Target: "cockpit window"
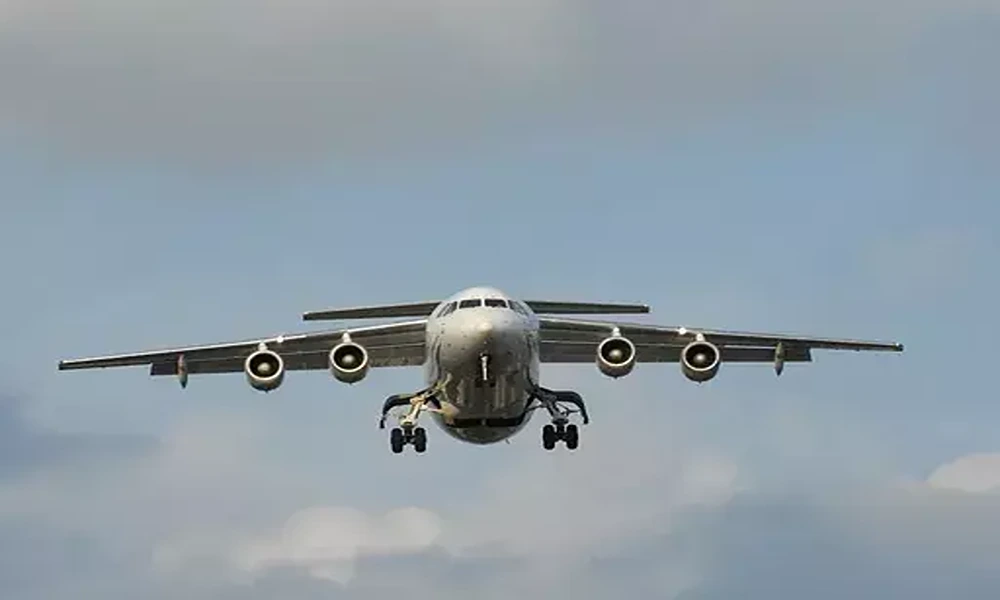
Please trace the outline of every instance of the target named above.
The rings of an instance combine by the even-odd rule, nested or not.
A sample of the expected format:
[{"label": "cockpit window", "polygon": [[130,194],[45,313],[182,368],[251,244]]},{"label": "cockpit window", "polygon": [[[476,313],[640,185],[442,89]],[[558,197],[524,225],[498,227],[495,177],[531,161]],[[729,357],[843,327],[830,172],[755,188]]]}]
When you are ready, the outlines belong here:
[{"label": "cockpit window", "polygon": [[442,309],[438,316],[438,318],[444,317],[452,313],[456,308],[456,302],[450,302]]},{"label": "cockpit window", "polygon": [[467,308],[477,307],[481,306],[481,299],[477,298],[475,299],[466,299],[459,302],[458,308],[462,309]]},{"label": "cockpit window", "polygon": [[486,298],[484,301],[485,307],[507,308],[507,304],[505,300],[500,298]]},{"label": "cockpit window", "polygon": [[523,315],[527,315],[528,313],[524,306],[521,302],[514,300],[510,300],[510,307],[517,312]]}]

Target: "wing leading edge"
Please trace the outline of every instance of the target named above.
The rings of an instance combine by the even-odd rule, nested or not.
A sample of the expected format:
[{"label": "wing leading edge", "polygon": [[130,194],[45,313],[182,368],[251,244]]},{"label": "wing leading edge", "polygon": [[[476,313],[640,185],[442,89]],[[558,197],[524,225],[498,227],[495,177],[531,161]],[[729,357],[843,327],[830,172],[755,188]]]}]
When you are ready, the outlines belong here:
[{"label": "wing leading edge", "polygon": [[183,347],[60,361],[58,366],[59,370],[74,370],[149,365],[151,375],[177,375],[182,356],[186,371],[191,374],[204,373],[226,373],[242,371],[245,359],[263,344],[281,355],[287,370],[319,370],[328,368],[328,352],[347,335],[353,341],[363,345],[368,352],[372,367],[410,366],[423,364],[425,354],[425,319],[413,321],[363,327],[283,335],[241,341]]},{"label": "wing leading edge", "polygon": [[540,346],[542,362],[591,362],[595,360],[596,344],[615,333],[628,338],[636,345],[636,362],[678,362],[683,347],[700,337],[718,346],[722,362],[772,362],[779,347],[783,350],[784,360],[788,362],[808,362],[812,360],[812,349],[903,352],[903,344],[891,342],[800,336],[781,334],[741,332],[671,326],[658,326],[630,323],[600,322],[553,318],[541,318],[540,323],[541,342]]}]

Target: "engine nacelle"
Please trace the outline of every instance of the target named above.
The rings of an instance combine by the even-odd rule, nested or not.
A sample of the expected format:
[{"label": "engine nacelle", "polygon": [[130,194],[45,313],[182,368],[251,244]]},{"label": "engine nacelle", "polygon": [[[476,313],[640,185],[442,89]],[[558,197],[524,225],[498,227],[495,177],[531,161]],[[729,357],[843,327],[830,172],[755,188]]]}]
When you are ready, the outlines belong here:
[{"label": "engine nacelle", "polygon": [[284,381],[285,369],[283,360],[279,354],[267,349],[260,349],[246,358],[244,368],[249,384],[258,391],[268,392],[278,388]]},{"label": "engine nacelle", "polygon": [[331,349],[329,356],[330,371],[338,381],[346,383],[357,383],[366,377],[370,367],[369,355],[363,346],[353,342],[344,342]]},{"label": "engine nacelle", "polygon": [[682,372],[689,380],[697,382],[705,382],[715,377],[721,364],[721,354],[718,347],[708,341],[694,341],[685,346],[681,352],[680,363]]},{"label": "engine nacelle", "polygon": [[619,336],[614,336],[604,339],[597,347],[597,365],[600,371],[608,377],[617,378],[627,375],[633,370],[636,358],[636,350],[634,345],[629,339]]}]

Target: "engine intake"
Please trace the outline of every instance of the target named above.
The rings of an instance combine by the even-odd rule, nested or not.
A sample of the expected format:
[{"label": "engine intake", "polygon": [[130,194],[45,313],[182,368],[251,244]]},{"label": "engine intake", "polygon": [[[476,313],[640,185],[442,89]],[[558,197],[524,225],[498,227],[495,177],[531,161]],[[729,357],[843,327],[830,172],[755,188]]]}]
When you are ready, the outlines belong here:
[{"label": "engine intake", "polygon": [[278,388],[283,383],[285,372],[284,362],[280,355],[270,350],[260,349],[248,356],[245,362],[244,368],[249,384],[258,391],[268,392]]},{"label": "engine intake", "polygon": [[721,354],[717,346],[707,341],[693,341],[682,349],[680,363],[683,374],[691,381],[704,382],[714,378],[718,372],[721,362]]},{"label": "engine intake", "polygon": [[329,356],[330,370],[334,377],[339,381],[346,383],[357,383],[366,377],[370,367],[369,355],[363,346],[353,342],[344,342],[331,349]]},{"label": "engine intake", "polygon": [[608,377],[617,378],[627,375],[633,370],[637,353],[634,344],[627,338],[619,336],[613,336],[603,340],[598,346],[597,353],[597,365],[600,371]]}]

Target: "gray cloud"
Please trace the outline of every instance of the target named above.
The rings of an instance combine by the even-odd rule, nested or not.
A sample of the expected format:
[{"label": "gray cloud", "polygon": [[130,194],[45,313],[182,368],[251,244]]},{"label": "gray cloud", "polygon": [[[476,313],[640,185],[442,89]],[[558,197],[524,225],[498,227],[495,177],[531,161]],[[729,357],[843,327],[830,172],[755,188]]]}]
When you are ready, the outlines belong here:
[{"label": "gray cloud", "polygon": [[154,445],[107,444],[103,437],[66,435],[33,427],[17,416],[3,419],[5,435],[33,452],[11,452],[7,461],[26,463],[0,480],[0,590],[10,598],[275,598],[379,598],[403,592],[414,598],[505,597],[520,593],[586,600],[615,594],[686,599],[771,598],[779,592],[819,598],[907,596],[917,600],[946,597],[991,598],[1000,590],[1000,508],[994,486],[1000,479],[1000,462],[994,454],[961,457],[933,470],[926,480],[774,491],[755,482],[750,464],[695,442],[683,433],[609,414],[587,434],[587,446],[571,456],[542,453],[534,443],[507,448],[510,458],[485,471],[460,476],[464,484],[414,507],[389,498],[379,509],[337,491],[352,483],[298,475],[265,457],[271,452],[262,424],[227,417],[217,421],[202,417],[178,427]]},{"label": "gray cloud", "polygon": [[769,106],[783,116],[874,94],[915,58],[910,53],[928,30],[951,18],[997,10],[994,0],[952,0],[814,2],[717,0],[703,3],[637,1],[615,4],[558,0],[500,2],[496,0],[404,2],[393,0],[165,2],[7,0],[0,10],[0,125],[45,145],[87,154],[171,158],[190,162],[300,159],[325,155],[380,156],[399,150],[427,152],[545,123],[599,128],[680,126],[733,107]]},{"label": "gray cloud", "polygon": [[140,436],[122,435],[99,435],[56,433],[32,426],[24,416],[25,402],[16,395],[0,393],[0,481],[40,469],[86,464],[96,460],[118,459],[125,456],[149,453],[155,449],[155,440]]}]

